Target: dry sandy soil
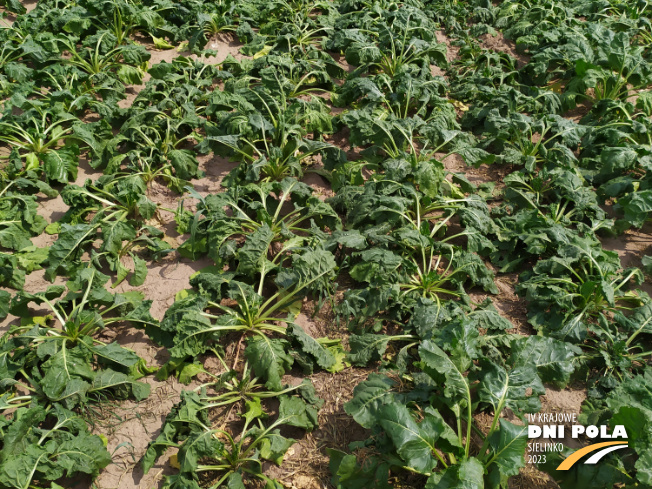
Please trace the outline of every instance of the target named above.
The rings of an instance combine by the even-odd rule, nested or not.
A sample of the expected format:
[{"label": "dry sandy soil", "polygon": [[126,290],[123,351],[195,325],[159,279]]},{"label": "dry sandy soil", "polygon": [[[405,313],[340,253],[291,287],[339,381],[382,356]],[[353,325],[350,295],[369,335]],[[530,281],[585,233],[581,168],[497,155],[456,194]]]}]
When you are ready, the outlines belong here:
[{"label": "dry sandy soil", "polygon": [[[138,462],[150,440],[156,437],[170,409],[179,399],[180,390],[195,388],[200,382],[185,387],[173,378],[161,383],[150,376],[144,380],[151,384],[152,392],[148,399],[140,403],[124,402],[97,406],[94,431],[108,437],[108,449],[113,455],[113,463],[104,470],[96,481],[96,487],[103,489],[148,489],[160,487],[163,475],[175,472],[169,463],[170,451],[147,475],[143,475]],[[311,376],[318,395],[326,401],[320,413],[320,427],[309,435],[294,434],[300,440],[290,449],[282,468],[269,468],[288,488],[315,489],[329,487],[330,475],[325,447],[345,449],[351,441],[365,439],[368,435],[343,411],[343,404],[351,398],[353,387],[367,376],[371,369],[350,368],[337,374],[319,373]],[[177,292],[189,287],[188,277],[199,269],[211,264],[209,260],[189,261],[172,252],[164,259],[150,266],[146,281],[142,286],[134,288],[123,282],[117,291],[137,290],[153,301],[152,314],[159,320],[172,303]],[[513,293],[517,275],[502,275],[497,278],[500,295],[492,297],[499,311],[513,322],[516,331],[526,334],[532,333],[526,322],[524,302]],[[618,252],[625,266],[640,266],[640,257],[652,247],[650,228],[637,232],[630,231],[621,238],[605,240],[604,246]],[[166,360],[165,351],[150,341],[142,331],[125,327],[111,332],[117,341],[144,357],[148,364],[161,366]],[[236,165],[214,155],[200,158],[205,177],[192,183],[201,195],[222,191],[220,181]],[[569,388],[561,391],[550,388],[542,398],[543,412],[578,413],[585,394],[584,390]],[[315,305],[306,302],[301,320],[306,329],[316,336],[344,337],[345,333],[336,326],[326,307],[313,320],[308,317]],[[476,183],[494,181],[500,187],[502,176],[499,170],[485,166],[475,169],[467,167],[459,158],[451,157],[443,162],[449,171],[460,172]],[[548,476],[529,466],[509,484],[515,488],[557,488]],[[209,63],[219,63],[230,54],[237,58],[242,56],[235,42],[215,40],[207,46],[218,54],[208,59]],[[56,221],[66,210],[65,204],[58,198],[40,200],[40,213],[50,222]],[[151,198],[165,207],[175,208],[179,197],[164,186],[156,184],[151,188]],[[483,47],[506,52],[515,56],[520,63],[525,62],[514,50],[513,45],[502,38],[486,35],[481,40]],[[44,280],[42,272],[34,272],[27,277],[25,291],[32,292],[43,290],[49,283]],[[171,245],[181,244],[170,213],[162,212],[163,225]],[[327,182],[315,174],[309,174],[304,180],[324,196],[331,194]],[[174,50],[160,51],[150,49],[153,64],[163,61],[169,62],[180,54]],[[100,174],[82,161],[76,183],[81,185],[86,178],[96,179]],[[449,60],[453,60],[458,51],[442,33],[437,33],[439,40],[447,44]],[[42,235],[33,240],[37,246],[48,246],[54,241],[54,236]],[[129,88],[129,97],[120,104],[125,107],[132,103],[142,85]],[[220,368],[215,360],[208,357],[205,361],[207,369],[219,374]],[[334,136],[333,140],[347,150],[345,133]],[[300,382],[299,373],[292,372],[285,380],[293,384]],[[218,421],[227,422],[230,418],[228,413],[213,413]],[[2,332],[14,318],[10,317],[0,325]],[[87,481],[79,481],[77,487],[91,487]],[[474,300],[483,299],[483,294],[475,294]],[[36,3],[28,2],[28,8]],[[440,70],[434,74],[445,74]]]}]

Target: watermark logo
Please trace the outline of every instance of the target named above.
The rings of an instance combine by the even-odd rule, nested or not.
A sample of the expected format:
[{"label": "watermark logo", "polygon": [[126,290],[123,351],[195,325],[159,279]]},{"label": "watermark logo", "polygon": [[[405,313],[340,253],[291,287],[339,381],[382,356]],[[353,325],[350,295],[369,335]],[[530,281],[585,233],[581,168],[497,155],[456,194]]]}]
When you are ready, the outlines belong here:
[{"label": "watermark logo", "polygon": [[564,460],[556,469],[561,471],[570,469],[582,458],[592,452],[598,451],[586,460],[583,464],[597,464],[604,456],[613,451],[628,447],[628,442],[613,441],[611,442],[603,442],[590,445],[578,450]]},{"label": "watermark logo", "polygon": [[[569,434],[571,439],[577,439],[582,436],[592,439],[596,438],[605,439],[619,439],[614,441],[600,441],[577,450],[558,465],[557,470],[564,471],[570,469],[583,458],[591,454],[583,463],[591,465],[596,464],[607,454],[628,447],[627,434],[624,425],[616,425],[611,432],[607,425],[595,425],[585,426],[577,423],[577,414],[555,413],[551,414],[539,413],[534,415],[529,415],[528,436],[531,441],[528,446],[530,452],[561,452],[564,448],[564,444],[557,441],[566,438]],[[541,455],[530,455],[531,461],[538,463],[545,462],[545,454]]]}]

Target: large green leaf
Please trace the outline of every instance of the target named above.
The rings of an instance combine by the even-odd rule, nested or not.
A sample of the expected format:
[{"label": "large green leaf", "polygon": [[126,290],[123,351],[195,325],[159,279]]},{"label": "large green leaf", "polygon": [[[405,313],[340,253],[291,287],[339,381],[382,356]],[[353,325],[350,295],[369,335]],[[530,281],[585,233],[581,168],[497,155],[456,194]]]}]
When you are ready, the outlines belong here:
[{"label": "large green leaf", "polygon": [[0,320],[6,318],[9,312],[10,302],[11,298],[11,294],[8,292],[0,289]]},{"label": "large green leaf", "polygon": [[223,445],[219,440],[214,437],[214,431],[206,430],[208,431],[200,431],[192,433],[189,436],[184,442],[179,450],[177,458],[182,473],[195,473],[200,460],[209,457],[219,455],[221,450],[223,449]]},{"label": "large green leaf", "polygon": [[575,371],[574,361],[582,352],[577,346],[551,338],[539,336],[530,336],[526,338],[520,338],[512,343],[511,364],[515,367],[535,366],[542,382],[553,383],[561,389],[569,382],[571,374]]},{"label": "large green leaf", "polygon": [[[436,449],[435,443],[439,433],[433,432],[429,429],[422,429],[412,417],[407,407],[401,404],[394,403],[383,405],[378,412],[378,422],[393,442],[397,452],[409,467],[422,474],[431,475],[438,463],[434,455]],[[426,428],[431,428],[435,425],[428,422]]]},{"label": "large green leaf", "polygon": [[46,271],[46,277],[52,281],[56,274],[60,269],[69,270],[72,264],[71,262],[80,252],[81,247],[90,242],[93,238],[92,234],[95,230],[97,226],[92,224],[79,224],[71,225],[63,223],[57,241],[50,247],[49,254],[49,267]]},{"label": "large green leaf", "polygon": [[79,472],[95,476],[99,473],[99,470],[107,466],[111,461],[111,457],[105,448],[103,440],[99,436],[91,434],[85,431],[82,431],[73,438],[65,441],[58,446],[54,455],[57,464],[65,470],[67,477]]},{"label": "large green leaf", "polygon": [[370,361],[383,359],[382,358],[392,337],[387,335],[379,334],[366,333],[361,335],[353,334],[349,337],[349,346],[351,350],[347,355],[347,359],[355,365],[362,366],[366,366]]},{"label": "large green leaf", "polygon": [[265,336],[259,336],[249,341],[245,350],[245,354],[256,375],[265,380],[265,385],[272,390],[282,390],[281,378],[284,374],[293,364],[293,359],[291,355],[287,353],[289,346],[288,342],[285,340],[269,338]]},{"label": "large green leaf", "polygon": [[25,451],[32,442],[35,435],[34,429],[45,419],[46,415],[44,408],[38,406],[31,408],[20,408],[14,413],[13,422],[4,434],[2,450],[0,452],[0,462],[5,462]]},{"label": "large green leaf", "polygon": [[505,487],[508,477],[517,475],[521,468],[525,466],[525,462],[524,455],[528,444],[527,425],[515,425],[501,418],[499,430],[494,431],[490,437],[489,442],[491,449],[487,464],[489,465],[490,473],[489,479],[493,481],[495,488],[499,485]]},{"label": "large green leaf", "polygon": [[252,277],[262,270],[267,258],[269,247],[274,237],[273,233],[268,225],[264,224],[257,229],[251,234],[247,236],[246,242],[238,252],[239,265],[237,272]]},{"label": "large green leaf", "polygon": [[294,323],[290,323],[287,328],[287,336],[298,343],[303,351],[313,357],[318,366],[325,370],[327,370],[334,366],[336,362],[335,356],[315,339],[310,336],[298,325]]},{"label": "large green leaf", "polygon": [[70,349],[62,348],[52,357],[42,365],[46,373],[41,382],[44,394],[53,401],[64,401],[69,406],[84,401],[88,390],[95,376],[90,364],[90,355],[79,347],[75,347]]},{"label": "large green leaf", "polygon": [[466,377],[463,372],[444,351],[440,348],[431,340],[427,340],[422,342],[419,348],[419,354],[422,361],[426,368],[425,372],[434,377],[436,381],[441,378],[445,379],[444,393],[446,397],[445,402],[452,404],[468,405],[471,403],[470,388]]},{"label": "large green leaf", "polygon": [[395,382],[386,376],[372,372],[367,379],[355,386],[352,399],[343,405],[346,413],[354,418],[357,423],[366,428],[370,428],[376,425],[378,421],[377,412],[383,404],[394,402],[395,396],[392,390],[395,386]]},{"label": "large green leaf", "polygon": [[334,486],[338,489],[358,489],[366,487],[381,489],[388,489],[392,487],[388,482],[390,465],[376,457],[369,457],[360,465],[358,463],[355,455],[347,454],[338,450],[327,448],[330,460],[329,463],[330,470],[333,475],[332,480]]},{"label": "large green leaf", "polygon": [[3,446],[0,455],[0,486],[10,488],[22,489],[33,486],[36,481],[56,480],[62,477],[73,477],[77,474],[83,473],[95,476],[112,461],[100,436],[90,434],[85,421],[74,413],[56,404],[47,413],[42,407],[22,408],[17,410],[1,441]]},{"label": "large green leaf", "polygon": [[69,146],[56,150],[48,151],[43,155],[43,159],[45,172],[49,180],[53,180],[59,183],[65,184],[70,180],[76,178],[77,172],[79,149],[75,146]]},{"label": "large green leaf", "polygon": [[497,416],[506,407],[518,414],[538,412],[541,407],[539,396],[545,394],[545,389],[537,373],[535,365],[519,366],[509,370],[485,358],[480,360],[480,369],[476,377],[480,380],[477,392],[480,401],[490,404]]},{"label": "large green leaf", "polygon": [[291,438],[287,438],[280,435],[280,430],[273,430],[272,432],[267,434],[261,443],[260,450],[261,457],[267,460],[269,460],[279,465],[281,465],[283,458],[287,451],[287,450],[297,441]]},{"label": "large green leaf", "polygon": [[89,392],[94,392],[106,389],[110,389],[120,397],[125,398],[132,395],[138,402],[148,397],[150,392],[150,385],[146,383],[136,381],[126,374],[109,369],[105,369],[96,375]]},{"label": "large green leaf", "polygon": [[197,311],[192,310],[182,316],[182,319],[176,323],[176,332],[174,338],[174,346],[169,350],[171,355],[176,358],[184,358],[188,356],[195,356],[204,353],[210,345],[209,342],[219,337],[221,331],[213,327],[209,319]]},{"label": "large green leaf", "polygon": [[294,426],[311,431],[319,425],[317,414],[317,409],[309,405],[301,398],[294,396],[285,396],[280,396],[279,415],[279,419],[284,420],[283,424]]},{"label": "large green leaf", "polygon": [[470,458],[452,466],[437,474],[433,474],[426,483],[425,489],[484,489],[485,485],[483,476],[484,470],[482,463],[475,458]]},{"label": "large green leaf", "polygon": [[197,392],[181,391],[181,401],[173,407],[166,417],[166,419],[161,431],[157,438],[149,443],[146,451],[141,460],[142,467],[145,474],[151,469],[158,458],[165,453],[167,449],[186,437],[192,432],[197,431],[201,431],[209,424],[207,411]]}]

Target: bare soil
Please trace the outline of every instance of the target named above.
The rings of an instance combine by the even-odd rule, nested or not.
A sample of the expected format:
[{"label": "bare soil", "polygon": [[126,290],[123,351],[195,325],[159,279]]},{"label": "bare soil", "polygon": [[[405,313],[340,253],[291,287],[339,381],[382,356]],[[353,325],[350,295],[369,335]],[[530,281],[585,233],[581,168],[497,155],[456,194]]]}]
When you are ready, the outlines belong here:
[{"label": "bare soil", "polygon": [[506,53],[516,59],[517,63],[517,68],[519,69],[526,65],[529,62],[530,56],[523,54],[517,52],[513,41],[505,39],[501,31],[494,35],[490,34],[485,34],[479,37],[481,47],[492,50]]}]

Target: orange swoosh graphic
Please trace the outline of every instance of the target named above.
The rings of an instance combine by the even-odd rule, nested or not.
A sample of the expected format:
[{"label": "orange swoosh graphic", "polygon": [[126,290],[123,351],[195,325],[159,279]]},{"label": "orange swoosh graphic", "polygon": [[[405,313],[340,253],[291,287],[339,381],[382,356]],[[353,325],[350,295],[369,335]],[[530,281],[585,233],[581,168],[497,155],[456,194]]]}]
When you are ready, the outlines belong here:
[{"label": "orange swoosh graphic", "polygon": [[587,454],[597,450],[604,447],[615,445],[626,445],[629,443],[625,441],[613,441],[611,442],[604,442],[593,444],[576,451],[562,462],[557,468],[556,470],[567,470],[571,468],[578,460]]}]

